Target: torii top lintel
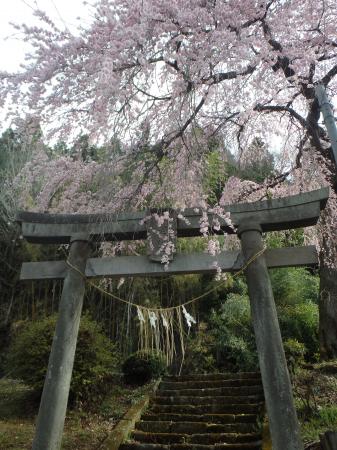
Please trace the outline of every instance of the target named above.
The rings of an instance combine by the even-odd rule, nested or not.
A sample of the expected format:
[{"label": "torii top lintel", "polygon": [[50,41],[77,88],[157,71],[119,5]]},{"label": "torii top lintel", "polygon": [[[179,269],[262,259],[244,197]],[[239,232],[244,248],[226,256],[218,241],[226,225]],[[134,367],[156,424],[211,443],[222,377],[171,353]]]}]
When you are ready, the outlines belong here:
[{"label": "torii top lintel", "polygon": [[[22,224],[22,234],[27,241],[34,243],[49,243],[58,244],[70,242],[71,237],[79,233],[88,234],[94,240],[127,240],[146,239],[147,227],[142,221],[148,213],[145,211],[118,215],[106,214],[49,214],[26,212],[17,213],[17,221]],[[310,226],[316,224],[321,211],[325,206],[330,193],[328,188],[321,189],[292,196],[251,203],[245,203],[230,205],[226,208],[230,215],[234,227],[250,221],[260,224],[264,232]],[[201,213],[194,209],[187,209],[183,211],[183,216],[188,220],[188,224],[183,220],[177,219],[177,237],[190,237],[200,235],[200,225]],[[224,220],[220,219],[220,229],[214,233],[231,233],[235,232]],[[212,224],[212,214],[209,214],[209,223]]]}]

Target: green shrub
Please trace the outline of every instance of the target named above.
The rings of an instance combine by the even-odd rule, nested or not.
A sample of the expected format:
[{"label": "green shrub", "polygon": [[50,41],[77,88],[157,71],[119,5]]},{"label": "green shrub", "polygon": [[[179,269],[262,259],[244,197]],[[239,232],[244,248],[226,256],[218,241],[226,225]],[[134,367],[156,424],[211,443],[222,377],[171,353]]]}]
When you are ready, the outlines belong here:
[{"label": "green shrub", "polygon": [[219,350],[218,357],[218,362],[219,368],[223,368],[224,370],[239,371],[252,371],[257,370],[258,366],[258,360],[256,351],[241,337],[232,335],[233,336],[228,335],[227,339]]},{"label": "green shrub", "polygon": [[158,377],[162,375],[166,372],[166,366],[164,358],[162,354],[149,352],[136,352],[128,357],[124,362],[122,366],[122,370],[124,375],[125,382],[129,384],[140,385],[144,384],[148,382],[152,379]]},{"label": "green shrub", "polygon": [[[116,348],[102,332],[97,323],[84,316],[81,320],[70,391],[70,401],[76,400],[89,399],[117,367],[119,360],[119,356]],[[57,317],[53,316],[39,321],[28,322],[19,328],[10,345],[7,361],[7,371],[11,376],[22,380],[40,395],[42,391]]]},{"label": "green shrub", "polygon": [[257,355],[255,345],[255,340],[251,321],[249,300],[247,295],[233,294],[229,294],[227,299],[222,308],[220,314],[214,313],[211,319],[211,332],[214,337],[217,357],[217,364],[220,370],[237,370],[235,371],[255,370],[258,365]]},{"label": "green shrub", "polygon": [[275,301],[278,306],[281,306],[301,304],[309,302],[318,303],[319,281],[319,277],[316,275],[312,275],[306,268],[283,268],[281,269],[275,269],[270,271],[270,274]]},{"label": "green shrub", "polygon": [[295,339],[288,339],[283,343],[288,366],[290,372],[293,374],[300,364],[304,362],[304,356],[306,352],[306,349],[304,344],[300,342]]},{"label": "green shrub", "polygon": [[231,293],[228,296],[219,313],[213,313],[211,320],[211,324],[215,331],[218,329],[220,335],[226,330],[225,335],[229,333],[229,334],[242,337],[246,342],[254,342],[254,334],[251,319],[249,298],[247,294],[242,294]]},{"label": "green shrub", "polygon": [[211,373],[216,371],[216,360],[214,355],[215,351],[215,339],[206,329],[204,324],[202,323],[196,335],[188,339],[185,352],[185,356],[182,368],[182,374],[190,374]]},{"label": "green shrub", "polygon": [[283,307],[278,309],[279,320],[283,338],[285,340],[290,339],[294,339],[304,344],[306,351],[306,359],[310,361],[315,361],[315,356],[319,351],[319,343],[318,330],[319,316],[318,307],[314,302],[309,301],[299,304],[291,305],[287,307]]}]

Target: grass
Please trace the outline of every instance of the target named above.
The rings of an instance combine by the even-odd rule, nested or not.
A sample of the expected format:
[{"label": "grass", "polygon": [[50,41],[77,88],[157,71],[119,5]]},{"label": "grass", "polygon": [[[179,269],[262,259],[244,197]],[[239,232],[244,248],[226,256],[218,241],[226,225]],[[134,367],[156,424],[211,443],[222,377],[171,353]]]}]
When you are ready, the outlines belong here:
[{"label": "grass", "polygon": [[302,437],[305,443],[319,441],[319,436],[329,430],[333,431],[337,430],[337,365],[335,360],[330,362],[315,364],[298,370],[293,380],[295,398],[295,402],[301,426]]},{"label": "grass", "polygon": [[[89,409],[83,406],[69,412],[66,419],[62,446],[62,450],[72,450],[76,449],[87,450],[98,450],[118,421],[131,406],[142,398],[144,394],[153,388],[151,384],[136,388],[126,386],[121,382],[116,382],[111,387],[106,396]],[[18,450],[31,449],[35,428],[35,422],[38,406],[33,391],[19,381],[7,379],[0,379],[0,450]]]},{"label": "grass", "polygon": [[337,430],[337,406],[322,407],[315,415],[307,421],[302,424],[302,434],[304,438],[305,442],[310,442],[319,440],[319,435],[322,434],[328,430]]}]

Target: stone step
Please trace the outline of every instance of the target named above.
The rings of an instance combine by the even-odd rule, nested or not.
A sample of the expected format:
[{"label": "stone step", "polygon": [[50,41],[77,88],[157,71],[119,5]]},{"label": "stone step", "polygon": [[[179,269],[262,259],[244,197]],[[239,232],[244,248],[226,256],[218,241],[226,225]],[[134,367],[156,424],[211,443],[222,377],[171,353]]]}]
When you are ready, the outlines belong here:
[{"label": "stone step", "polygon": [[256,432],[257,428],[257,423],[247,423],[237,422],[225,424],[221,424],[204,422],[185,422],[181,421],[177,422],[167,421],[147,421],[143,420],[136,423],[135,429],[145,432],[160,433],[178,433],[189,434],[222,433],[249,433]]},{"label": "stone step", "polygon": [[180,377],[165,377],[155,395],[151,399],[147,410],[136,424],[130,440],[120,446],[121,450],[261,450],[261,428],[259,422],[264,410],[264,400],[262,384],[260,374],[255,372],[243,372],[232,374],[191,375]]},{"label": "stone step", "polygon": [[250,395],[254,395],[258,394],[263,395],[263,388],[261,384],[256,384],[249,386],[231,386],[214,388],[190,389],[169,389],[165,390],[160,387],[157,392],[159,396],[177,396],[175,395],[184,396],[218,396],[235,395],[239,396]]},{"label": "stone step", "polygon": [[263,403],[240,404],[236,404],[222,404],[190,405],[189,404],[183,405],[158,405],[154,404],[150,406],[149,412],[158,414],[167,413],[197,414],[241,414],[258,414],[262,412]]},{"label": "stone step", "polygon": [[256,441],[261,439],[261,435],[257,433],[246,433],[242,434],[232,433],[217,433],[195,434],[169,433],[149,433],[135,430],[132,434],[132,439],[138,442],[166,444],[172,444],[183,443],[211,445],[218,443],[247,443]]},{"label": "stone step", "polygon": [[262,382],[260,384],[258,379],[253,378],[241,380],[241,379],[230,378],[228,379],[213,380],[195,381],[162,381],[160,388],[162,390],[169,390],[192,389],[202,389],[213,388],[232,387],[251,386],[255,386],[259,384],[262,386]]},{"label": "stone step", "polygon": [[201,415],[195,414],[180,414],[172,413],[152,414],[148,412],[142,415],[142,420],[147,421],[168,421],[177,422],[181,421],[186,422],[204,422],[216,424],[229,424],[238,422],[241,423],[247,423],[256,424],[257,419],[256,414],[205,414]]},{"label": "stone step", "polygon": [[252,379],[256,379],[260,380],[262,375],[258,372],[235,372],[237,373],[225,372],[227,373],[205,374],[194,374],[178,376],[165,376],[162,381],[174,381],[178,382],[183,381],[181,382],[188,381],[206,381],[221,380],[234,379],[239,380]]},{"label": "stone step", "polygon": [[252,404],[264,401],[262,395],[230,396],[167,396],[157,396],[152,397],[150,405],[159,405],[218,405],[241,404]]},{"label": "stone step", "polygon": [[142,443],[130,442],[123,444],[118,448],[121,450],[261,450],[262,446],[261,440],[256,441],[248,443],[240,443],[207,445],[189,444],[180,444],[164,445],[158,444]]}]

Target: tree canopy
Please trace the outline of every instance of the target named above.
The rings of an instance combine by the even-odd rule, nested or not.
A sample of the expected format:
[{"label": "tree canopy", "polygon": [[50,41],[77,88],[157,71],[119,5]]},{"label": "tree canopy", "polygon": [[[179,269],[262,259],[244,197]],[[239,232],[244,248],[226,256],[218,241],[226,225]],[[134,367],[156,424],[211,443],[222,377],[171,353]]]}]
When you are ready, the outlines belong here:
[{"label": "tree canopy", "polygon": [[[92,22],[75,33],[58,27],[43,11],[36,9],[35,14],[40,20],[40,27],[24,25],[16,27],[34,47],[19,73],[0,73],[0,100],[14,115],[23,108],[47,126],[48,131],[68,139],[85,134],[89,136],[88,146],[93,142],[105,142],[112,137],[124,142],[123,164],[137,174],[130,182],[135,185],[123,197],[132,198],[139,193],[152,173],[161,181],[166,177],[167,159],[177,161],[174,172],[187,173],[189,167],[200,180],[200,166],[208,159],[202,157],[211,139],[220,135],[225,145],[243,154],[253,147],[256,136],[275,146],[275,137],[283,150],[283,174],[279,172],[277,182],[286,180],[293,168],[300,170],[292,178],[298,180],[297,191],[303,183],[303,175],[310,166],[310,175],[305,181],[309,189],[328,183],[333,184],[335,170],[331,162],[327,137],[319,122],[319,110],[313,86],[320,82],[334,93],[336,89],[337,61],[336,21],[337,7],[333,0],[304,0],[300,5],[291,0],[253,0],[237,1],[200,0],[180,1],[146,0],[137,2],[124,0],[99,0],[92,7]],[[112,158],[114,170],[118,160]],[[249,159],[257,157],[251,153]]]},{"label": "tree canopy", "polygon": [[40,9],[35,12],[41,22],[41,27],[17,26],[35,49],[17,74],[1,73],[1,93],[2,105],[8,99],[49,120],[54,119],[54,126],[62,135],[86,131],[97,138],[118,133],[133,142],[139,137],[139,128],[149,127],[150,142],[160,144],[156,151],[159,158],[179,139],[183,139],[197,122],[211,135],[225,128],[228,139],[236,140],[239,146],[245,146],[253,129],[255,134],[279,133],[269,115],[276,117],[282,128],[291,134],[291,141],[287,141],[288,148],[300,146],[304,131],[316,136],[319,131],[317,123],[319,114],[314,94],[314,83],[321,82],[335,91],[337,74],[336,31],[337,6],[334,0],[303,0],[300,4],[291,0],[246,0],[238,2],[234,0],[196,0],[167,2],[163,0],[99,0],[93,8],[93,19],[90,26],[82,29],[75,35],[59,28]]}]

